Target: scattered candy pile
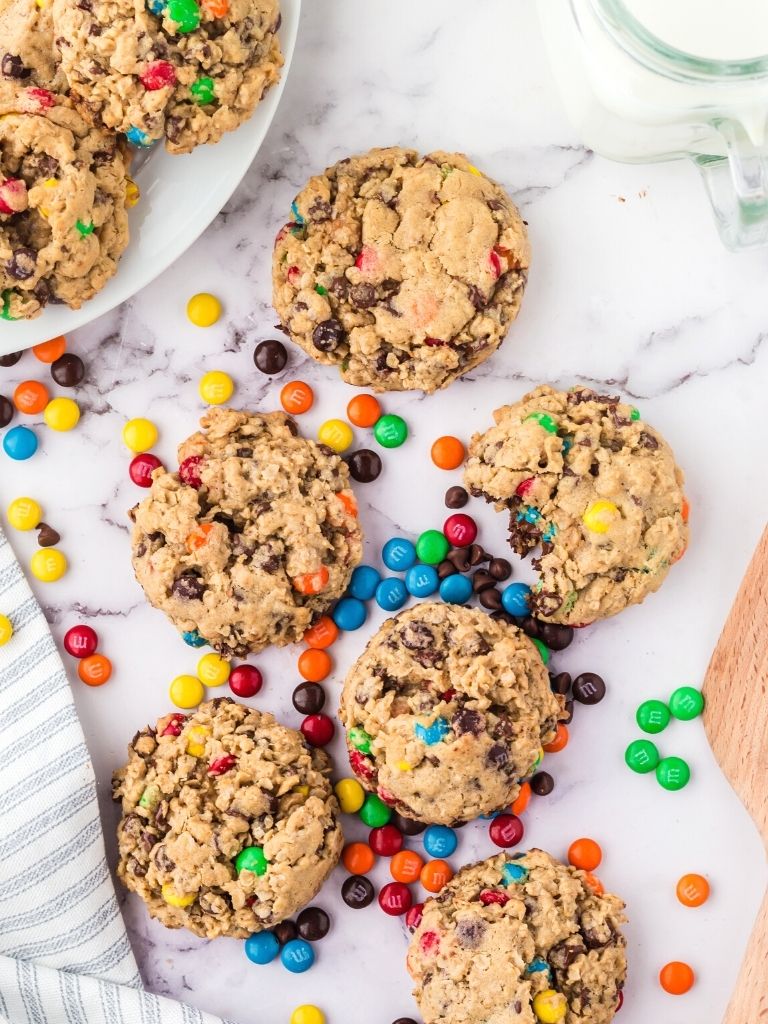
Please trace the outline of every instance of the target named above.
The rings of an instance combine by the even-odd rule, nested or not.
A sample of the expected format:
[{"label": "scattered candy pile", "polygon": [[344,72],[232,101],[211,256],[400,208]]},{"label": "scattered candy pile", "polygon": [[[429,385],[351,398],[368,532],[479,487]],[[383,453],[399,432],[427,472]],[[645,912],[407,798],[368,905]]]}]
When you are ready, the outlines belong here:
[{"label": "scattered candy pile", "polygon": [[[699,716],[704,709],[704,697],[700,690],[684,685],[673,692],[668,703],[654,699],[643,702],[637,709],[636,721],[640,729],[649,734],[657,734],[665,729],[673,717],[680,721],[689,721]],[[662,758],[656,745],[649,740],[637,739],[629,744],[625,752],[625,762],[632,771],[641,774],[655,772],[657,780],[664,789],[675,791],[684,788],[690,780],[691,772],[688,763],[675,755]]]},{"label": "scattered candy pile", "polygon": [[[298,915],[295,923],[290,920],[283,921],[273,929],[254,934],[245,941],[245,953],[250,961],[259,965],[269,964],[279,956],[281,964],[291,973],[304,973],[314,965],[315,953],[311,943],[319,941],[327,935],[330,929],[330,917],[322,908],[313,906],[305,909]],[[239,860],[244,853],[260,848],[251,847],[241,852],[236,861],[237,871],[247,868],[259,874],[264,872],[257,867]],[[315,1007],[303,1007],[304,1010],[312,1010],[321,1015],[314,1019],[323,1020],[323,1014]],[[308,1016],[307,1021],[313,1020]]]},{"label": "scattered candy pile", "polygon": [[65,634],[63,644],[67,653],[78,660],[78,675],[82,682],[91,687],[101,686],[109,680],[112,674],[112,665],[109,659],[102,654],[97,653],[98,643],[98,635],[92,627],[84,624],[79,624],[70,628]]},{"label": "scattered candy pile", "polygon": [[61,539],[59,533],[42,520],[43,511],[39,503],[34,499],[27,497],[20,497],[13,500],[8,507],[6,514],[9,525],[15,529],[24,532],[37,530],[39,547],[33,554],[30,561],[30,571],[40,582],[54,582],[64,575],[68,566],[67,559],[63,552],[53,546]]},{"label": "scattered candy pile", "polygon": [[[248,698],[254,696],[262,689],[263,677],[259,669],[249,664],[243,664],[233,667],[230,662],[211,651],[199,658],[195,675],[183,674],[176,676],[172,681],[169,688],[169,697],[174,705],[185,710],[197,707],[205,697],[205,688],[216,688],[229,682],[230,689],[237,698]],[[202,647],[206,642],[195,632],[182,634],[185,641],[190,647]]]}]

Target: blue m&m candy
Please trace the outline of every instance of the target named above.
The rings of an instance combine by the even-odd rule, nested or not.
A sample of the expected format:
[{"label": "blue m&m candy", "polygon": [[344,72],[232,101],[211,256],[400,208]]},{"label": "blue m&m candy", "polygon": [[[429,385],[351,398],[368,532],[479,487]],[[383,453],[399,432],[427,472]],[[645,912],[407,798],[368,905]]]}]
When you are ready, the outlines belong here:
[{"label": "blue m&m candy", "polygon": [[361,565],[354,570],[351,579],[348,590],[350,596],[361,601],[371,600],[374,596],[378,585],[381,579],[379,572],[373,567],[369,565]]},{"label": "blue m&m candy", "polygon": [[416,548],[412,542],[404,538],[394,537],[385,543],[382,550],[382,559],[387,568],[396,572],[404,572],[416,563]]},{"label": "blue m&m candy", "polygon": [[470,578],[458,574],[454,574],[443,579],[440,584],[439,593],[442,600],[448,603],[463,604],[471,598],[473,590],[472,582]]},{"label": "blue m&m candy", "polygon": [[440,581],[436,570],[432,565],[417,564],[406,571],[405,582],[408,591],[413,597],[423,598],[433,594],[437,591]]},{"label": "blue m&m candy", "polygon": [[507,586],[502,592],[501,598],[503,608],[508,614],[519,617],[527,616],[530,612],[529,604],[531,589],[526,583],[516,582]]},{"label": "blue m&m candy", "polygon": [[442,859],[452,855],[457,847],[458,841],[455,831],[447,826],[434,825],[427,828],[424,834],[423,841],[425,850],[433,859]]},{"label": "blue m&m candy", "polygon": [[266,931],[250,936],[245,942],[245,952],[248,959],[255,964],[265,965],[273,961],[278,955],[280,951],[280,944],[274,933],[270,931]]},{"label": "blue m&m candy", "polygon": [[129,142],[137,147],[146,148],[150,147],[153,143],[153,140],[143,131],[136,127],[130,127],[126,133],[126,137]]},{"label": "blue m&m candy", "polygon": [[310,969],[314,963],[315,955],[311,945],[303,939],[292,939],[282,947],[280,954],[281,963],[292,973],[302,973]]},{"label": "blue m&m candy", "polygon": [[382,580],[378,585],[376,589],[375,596],[377,604],[385,611],[395,611],[401,608],[405,603],[408,597],[408,592],[404,582],[398,578],[389,577]]},{"label": "blue m&m candy", "polygon": [[184,641],[187,645],[193,648],[199,648],[205,646],[207,642],[196,629],[191,631],[186,631],[181,634]]},{"label": "blue m&m candy", "polygon": [[430,726],[426,727],[417,722],[414,726],[414,732],[417,738],[427,745],[431,746],[443,741],[446,736],[451,732],[451,727],[447,720],[439,716]]},{"label": "blue m&m candy", "polygon": [[32,430],[23,426],[16,426],[7,432],[3,439],[3,449],[10,458],[17,461],[23,461],[32,457],[38,449],[38,438]]},{"label": "blue m&m candy", "polygon": [[353,597],[346,597],[339,600],[332,613],[333,621],[339,629],[346,631],[352,631],[361,627],[367,619],[367,610],[362,601]]},{"label": "blue m&m candy", "polygon": [[151,13],[157,16],[162,16],[167,6],[167,0],[146,0],[146,7]]}]

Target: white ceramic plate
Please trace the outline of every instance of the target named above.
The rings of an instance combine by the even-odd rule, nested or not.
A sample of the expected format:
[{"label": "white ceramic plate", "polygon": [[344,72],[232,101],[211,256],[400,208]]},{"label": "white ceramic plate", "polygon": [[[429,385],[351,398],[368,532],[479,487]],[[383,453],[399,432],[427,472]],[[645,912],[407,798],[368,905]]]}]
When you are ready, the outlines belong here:
[{"label": "white ceramic plate", "polygon": [[130,213],[131,242],[121,261],[116,275],[101,292],[79,310],[71,310],[64,306],[50,305],[35,321],[0,322],[0,355],[23,349],[85,325],[126,300],[152,281],[189,248],[220,211],[237,187],[260,148],[275,114],[293,57],[301,9],[301,0],[281,0],[282,22],[279,33],[285,61],[279,83],[270,89],[250,120],[215,145],[200,147],[189,155],[171,156],[158,144],[146,157],[134,175],[141,190],[141,201]]}]

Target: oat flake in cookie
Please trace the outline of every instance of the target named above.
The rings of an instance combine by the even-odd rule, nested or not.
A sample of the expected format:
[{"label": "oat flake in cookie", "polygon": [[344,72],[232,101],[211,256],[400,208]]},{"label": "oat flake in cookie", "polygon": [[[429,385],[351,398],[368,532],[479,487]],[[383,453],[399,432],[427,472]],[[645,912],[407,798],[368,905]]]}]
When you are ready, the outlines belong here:
[{"label": "oat flake in cookie", "polygon": [[525,854],[513,856],[502,854],[460,870],[438,895],[426,901],[420,923],[411,940],[406,964],[416,985],[414,993],[425,1024],[537,1024],[536,1001],[544,1001],[562,1015],[541,1016],[545,1020],[561,1020],[563,1024],[608,1024],[614,1017],[627,972],[625,941],[619,929],[625,921],[623,902],[615,895],[594,893],[584,872],[563,865],[544,851],[534,849]]},{"label": "oat flake in cookie", "polygon": [[552,690],[537,648],[520,630],[477,610],[441,603],[422,603],[386,621],[350,670],[342,692],[340,717],[347,731],[350,764],[365,788],[376,793],[405,817],[429,823],[453,824],[506,808],[518,795],[521,781],[532,773],[542,745],[552,740],[558,718],[566,716]]},{"label": "oat flake in cookie", "polygon": [[128,163],[125,151],[113,136],[88,124],[72,106],[69,99],[36,86],[24,86],[13,80],[0,79],[0,318],[7,320],[36,317],[48,302],[64,303],[75,310],[98,292],[115,273],[119,259],[128,242],[128,223],[125,209]]},{"label": "oat flake in cookie", "polygon": [[204,703],[192,715],[170,714],[136,735],[130,745],[128,764],[114,774],[113,796],[122,803],[122,817],[118,827],[118,875],[127,888],[141,896],[151,915],[170,928],[184,927],[203,937],[229,936],[243,938],[290,917],[312,900],[339,859],[343,839],[338,820],[338,807],[328,779],[330,765],[326,754],[308,747],[300,733],[282,726],[271,716],[223,698]]},{"label": "oat flake in cookie", "polygon": [[638,411],[615,396],[599,395],[581,386],[564,393],[542,385],[515,403],[494,412],[495,426],[472,438],[465,468],[465,484],[472,494],[485,498],[510,514],[510,545],[521,556],[541,546],[541,555],[532,562],[541,575],[532,593],[531,612],[536,618],[577,626],[614,615],[660,588],[672,564],[683,555],[688,540],[688,507],[683,492],[683,475],[668,444],[656,430],[640,419]]},{"label": "oat flake in cookie", "polygon": [[347,383],[383,390],[420,389],[428,393],[444,387],[489,357],[500,345],[519,310],[529,266],[529,248],[524,222],[503,189],[473,167],[463,155],[438,152],[422,157],[412,150],[388,148],[343,160],[311,180],[292,205],[292,220],[277,235],[273,260],[273,303],[289,336],[319,362],[338,365]]},{"label": "oat flake in cookie", "polygon": [[248,119],[268,88],[278,80],[282,59],[277,32],[280,17],[278,0],[146,0],[82,0],[52,0],[56,40],[70,87],[94,122],[126,135],[132,143],[145,147],[164,137],[170,153],[187,153],[200,144],[213,143]]},{"label": "oat flake in cookie", "polygon": [[165,612],[180,632],[195,632],[223,655],[245,655],[271,645],[298,642],[314,620],[342,595],[362,554],[362,537],[347,466],[337,454],[299,436],[294,420],[282,413],[256,414],[215,407],[200,420],[206,431],[194,434],[179,446],[179,472],[155,471],[149,496],[133,509],[132,554],[136,576],[151,604]]}]

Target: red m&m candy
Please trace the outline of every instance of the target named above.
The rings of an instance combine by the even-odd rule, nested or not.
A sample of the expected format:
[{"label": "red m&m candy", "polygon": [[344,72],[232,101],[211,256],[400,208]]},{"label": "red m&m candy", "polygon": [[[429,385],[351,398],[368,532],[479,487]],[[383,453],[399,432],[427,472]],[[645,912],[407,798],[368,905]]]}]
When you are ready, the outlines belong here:
[{"label": "red m&m candy", "polygon": [[235,695],[242,698],[254,697],[261,689],[263,682],[263,675],[256,667],[245,664],[232,669],[229,678],[229,687]]},{"label": "red m&m candy", "polygon": [[388,824],[383,826],[372,829],[369,836],[369,844],[371,848],[377,855],[385,857],[392,857],[402,849],[403,843],[403,837],[400,831],[393,825]]},{"label": "red m&m candy", "polygon": [[142,83],[147,91],[155,91],[173,85],[176,81],[176,72],[174,66],[167,61],[161,60],[157,60],[152,62],[145,67],[139,76]]},{"label": "red m&m candy", "polygon": [[332,740],[335,729],[333,721],[330,717],[319,712],[318,714],[308,716],[302,721],[300,729],[304,737],[311,746],[320,747],[327,745]]},{"label": "red m&m candy", "polygon": [[197,456],[191,456],[183,460],[179,467],[179,474],[180,478],[184,483],[197,489],[201,487],[200,469],[203,462],[203,456],[195,455]]},{"label": "red m&m candy", "polygon": [[81,659],[92,655],[96,652],[98,644],[98,636],[94,629],[86,625],[76,625],[66,632],[63,642],[65,650],[73,657]]},{"label": "red m&m candy", "polygon": [[391,916],[399,916],[408,912],[412,905],[413,900],[411,891],[405,883],[392,882],[383,886],[378,897],[379,905],[384,912]]},{"label": "red m&m candy", "polygon": [[453,547],[463,547],[471,545],[477,537],[477,527],[475,522],[469,515],[459,513],[448,516],[443,527],[443,532]]},{"label": "red m&m candy", "polygon": [[161,467],[162,463],[156,456],[149,453],[142,453],[135,456],[132,460],[129,466],[129,474],[131,479],[136,485],[147,488],[151,486],[152,480],[152,472],[156,469]]},{"label": "red m&m candy", "polygon": [[412,932],[417,928],[421,921],[423,914],[424,903],[418,903],[412,905],[406,913],[405,920],[406,927]]},{"label": "red m&m candy", "polygon": [[514,815],[508,814],[502,814],[492,820],[489,827],[489,835],[494,844],[503,848],[508,848],[516,845],[522,840],[524,833],[524,827],[521,819]]}]

